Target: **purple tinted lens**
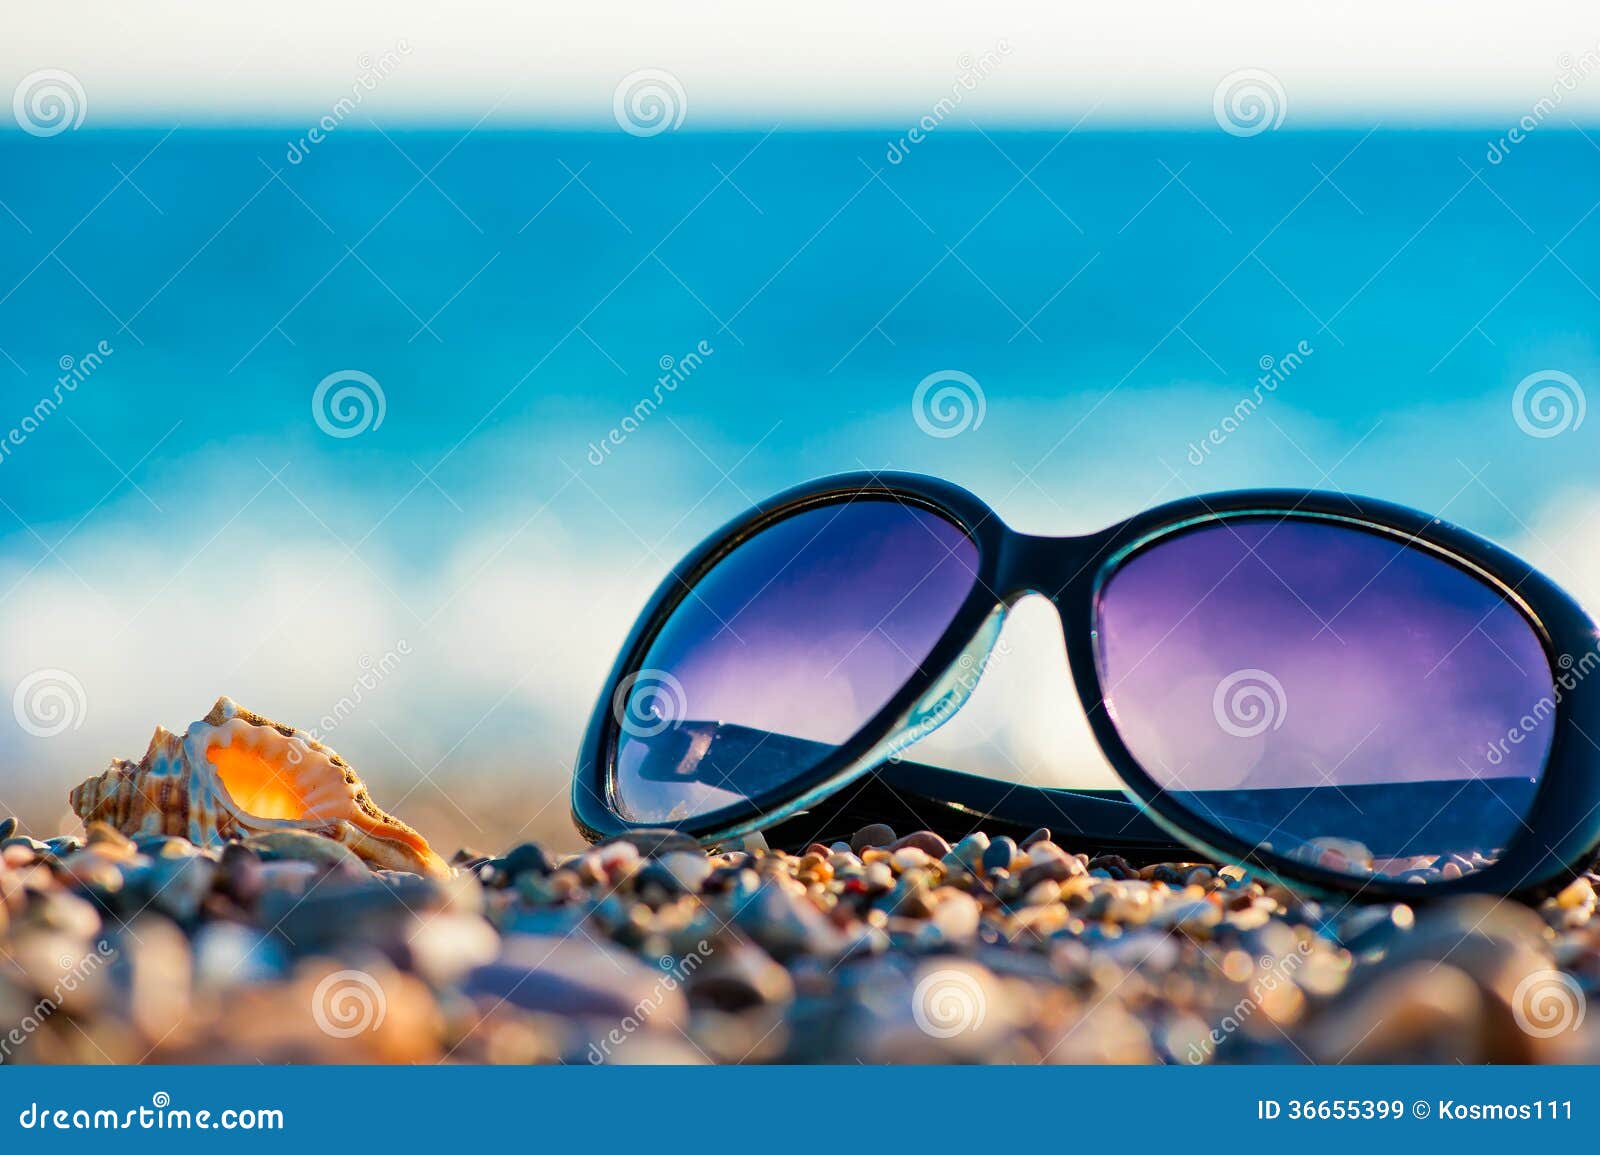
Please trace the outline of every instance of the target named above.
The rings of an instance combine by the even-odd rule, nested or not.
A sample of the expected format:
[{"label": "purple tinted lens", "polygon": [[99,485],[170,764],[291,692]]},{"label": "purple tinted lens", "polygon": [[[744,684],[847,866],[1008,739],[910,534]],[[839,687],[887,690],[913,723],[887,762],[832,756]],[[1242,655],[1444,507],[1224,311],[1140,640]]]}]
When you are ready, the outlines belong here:
[{"label": "purple tinted lens", "polygon": [[1139,552],[1115,572],[1101,595],[1098,612],[1100,674],[1108,712],[1130,753],[1166,793],[1201,819],[1255,845],[1355,874],[1380,873],[1424,882],[1482,868],[1513,839],[1530,807],[1552,740],[1553,679],[1544,649],[1526,618],[1492,587],[1432,554],[1374,532],[1303,518],[1235,520],[1182,533]]},{"label": "purple tinted lens", "polygon": [[620,807],[632,821],[679,821],[766,793],[810,769],[858,730],[915,674],[976,583],[978,548],[962,530],[938,514],[889,499],[861,499],[814,508],[775,523],[735,548],[692,587],[658,633],[637,670],[619,689],[613,704],[620,728],[615,770]]}]

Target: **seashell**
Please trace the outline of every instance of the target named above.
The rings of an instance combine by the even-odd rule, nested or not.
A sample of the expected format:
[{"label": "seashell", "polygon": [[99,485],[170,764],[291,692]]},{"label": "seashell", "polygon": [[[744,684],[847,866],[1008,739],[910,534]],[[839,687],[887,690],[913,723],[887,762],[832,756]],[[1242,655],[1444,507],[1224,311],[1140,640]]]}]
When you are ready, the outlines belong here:
[{"label": "seashell", "polygon": [[125,834],[180,836],[197,845],[219,845],[231,838],[280,830],[306,830],[332,839],[348,847],[371,867],[448,877],[450,869],[415,829],[378,808],[354,770],[339,755],[309,735],[246,710],[224,696],[181,736],[158,726],[141,761],[114,759],[104,773],[81,784],[70,793],[71,809],[86,823],[103,821]]}]

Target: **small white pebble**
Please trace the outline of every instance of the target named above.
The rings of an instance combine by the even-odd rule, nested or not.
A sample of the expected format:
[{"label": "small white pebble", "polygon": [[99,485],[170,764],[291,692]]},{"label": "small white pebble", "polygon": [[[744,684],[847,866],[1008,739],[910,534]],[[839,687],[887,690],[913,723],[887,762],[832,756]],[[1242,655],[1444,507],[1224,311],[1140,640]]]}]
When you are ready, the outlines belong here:
[{"label": "small white pebble", "polygon": [[927,853],[916,847],[904,847],[893,852],[891,862],[902,871],[927,867],[931,860]]}]

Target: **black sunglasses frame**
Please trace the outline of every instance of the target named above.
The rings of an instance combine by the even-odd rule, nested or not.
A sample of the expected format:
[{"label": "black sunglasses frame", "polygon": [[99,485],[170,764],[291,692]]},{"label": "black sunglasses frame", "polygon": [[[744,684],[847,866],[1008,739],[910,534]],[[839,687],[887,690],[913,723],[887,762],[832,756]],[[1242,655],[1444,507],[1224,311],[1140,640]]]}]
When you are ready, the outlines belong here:
[{"label": "black sunglasses frame", "polygon": [[[1012,531],[980,498],[944,480],[908,473],[853,473],[813,480],[762,502],[705,540],[664,580],[638,618],[601,692],[574,768],[573,821],[591,842],[670,824],[631,822],[617,805],[613,763],[619,727],[612,702],[620,684],[636,669],[660,628],[701,577],[735,547],[775,522],[810,508],[862,498],[896,500],[941,514],[966,532],[978,548],[978,576],[970,593],[913,677],[846,742],[772,793],[686,819],[673,827],[709,846],[761,829],[781,845],[833,840],[868,822],[911,822],[954,839],[979,828],[994,835],[1051,826],[1063,842],[1146,861],[1192,850],[1221,861],[1241,862],[1281,882],[1398,901],[1466,893],[1532,894],[1573,877],[1600,845],[1600,744],[1600,679],[1567,678],[1555,693],[1552,746],[1529,812],[1497,862],[1459,878],[1420,883],[1375,876],[1356,877],[1258,848],[1177,804],[1128,751],[1104,706],[1094,640],[1097,601],[1108,579],[1129,557],[1159,541],[1196,526],[1244,518],[1323,520],[1363,529],[1442,558],[1494,588],[1525,615],[1544,647],[1554,677],[1597,648],[1597,628],[1573,599],[1532,566],[1488,541],[1423,513],[1386,502],[1338,493],[1281,489],[1236,491],[1177,500],[1083,537],[1044,537]],[[1060,616],[1069,667],[1096,740],[1123,786],[1123,792],[1021,786],[941,768],[883,760],[884,753],[1000,612],[1032,593],[1049,598]]]}]

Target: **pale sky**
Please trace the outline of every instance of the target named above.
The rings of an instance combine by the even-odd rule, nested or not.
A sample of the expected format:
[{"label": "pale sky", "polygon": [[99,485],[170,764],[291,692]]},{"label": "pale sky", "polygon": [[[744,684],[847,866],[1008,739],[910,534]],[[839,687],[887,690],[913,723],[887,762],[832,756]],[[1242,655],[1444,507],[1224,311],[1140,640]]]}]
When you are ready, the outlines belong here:
[{"label": "pale sky", "polygon": [[603,124],[620,79],[642,69],[667,70],[682,86],[689,126],[913,122],[951,92],[963,70],[1006,45],[1011,51],[968,93],[958,114],[986,122],[1071,122],[1094,106],[1096,125],[1130,122],[1206,123],[1221,79],[1245,69],[1269,72],[1285,94],[1285,124],[1457,122],[1512,125],[1568,78],[1556,116],[1583,121],[1600,111],[1600,23],[1593,4],[1566,0],[1525,10],[1486,0],[1324,3],[1276,0],[1204,5],[1171,0],[1126,5],[823,0],[802,6],[751,4],[733,0],[556,4],[415,0],[338,4],[288,0],[268,8],[165,2],[120,5],[69,0],[49,5],[10,5],[0,37],[0,77],[9,88],[39,69],[65,69],[82,83],[91,123],[315,119],[350,90],[367,61],[408,46],[399,68],[369,94],[363,110],[381,121]]}]

